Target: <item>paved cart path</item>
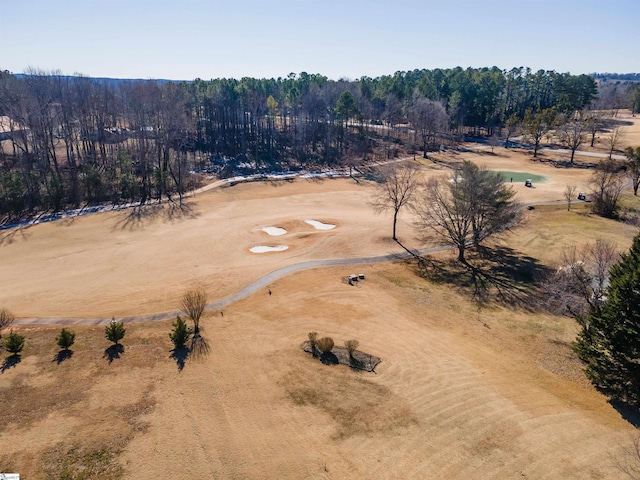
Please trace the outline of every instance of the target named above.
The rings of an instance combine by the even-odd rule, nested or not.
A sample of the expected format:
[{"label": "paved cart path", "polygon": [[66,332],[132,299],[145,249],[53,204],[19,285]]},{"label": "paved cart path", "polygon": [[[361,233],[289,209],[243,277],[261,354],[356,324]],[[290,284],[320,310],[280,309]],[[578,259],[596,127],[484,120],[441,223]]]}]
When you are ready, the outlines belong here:
[{"label": "paved cart path", "polygon": [[[220,310],[227,306],[247,297],[257,291],[266,287],[279,278],[301,270],[328,266],[370,264],[409,258],[413,254],[407,251],[380,256],[332,259],[317,260],[298,263],[282,267],[267,274],[236,292],[223,298],[207,304],[206,310]],[[16,319],[15,324],[26,325],[101,325],[110,323],[111,318],[87,318],[65,317],[53,317],[49,318],[24,318]],[[175,318],[181,311],[173,311],[153,314],[124,317],[120,317],[116,320],[127,323],[132,322],[145,322],[163,320]],[[453,246],[445,245],[416,250],[415,254],[422,255],[453,249]]]}]

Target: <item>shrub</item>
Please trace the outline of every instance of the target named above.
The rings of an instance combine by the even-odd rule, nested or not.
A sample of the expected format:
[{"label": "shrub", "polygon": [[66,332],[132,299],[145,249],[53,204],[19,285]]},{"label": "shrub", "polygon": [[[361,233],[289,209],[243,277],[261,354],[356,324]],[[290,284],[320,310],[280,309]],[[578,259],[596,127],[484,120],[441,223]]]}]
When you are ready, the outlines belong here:
[{"label": "shrub", "polygon": [[62,349],[67,350],[74,344],[75,338],[75,333],[74,333],[63,328],[60,333],[58,337],[56,337],[56,341],[58,346]]},{"label": "shrub", "polygon": [[315,351],[316,347],[316,342],[318,334],[317,332],[313,331],[314,332],[309,332],[308,336],[310,343],[312,351]]},{"label": "shrub", "polygon": [[193,331],[181,317],[178,314],[176,321],[172,323],[173,329],[169,336],[171,340],[176,348],[182,348],[188,342],[191,335]]},{"label": "shrub", "polygon": [[357,348],[359,346],[359,342],[356,340],[348,340],[344,342],[345,347],[348,351],[349,355],[352,359],[353,353]]},{"label": "shrub", "polygon": [[105,327],[105,337],[110,341],[117,345],[120,340],[125,337],[125,331],[124,324],[121,322],[119,323],[112,319],[111,323]]},{"label": "shrub", "polygon": [[5,341],[6,350],[14,355],[16,355],[22,351],[24,347],[25,341],[25,337],[21,335],[17,334],[12,331],[7,337]]},{"label": "shrub", "polygon": [[324,354],[331,352],[334,346],[334,342],[332,338],[328,337],[324,337],[319,339],[315,342],[316,347],[319,350]]}]

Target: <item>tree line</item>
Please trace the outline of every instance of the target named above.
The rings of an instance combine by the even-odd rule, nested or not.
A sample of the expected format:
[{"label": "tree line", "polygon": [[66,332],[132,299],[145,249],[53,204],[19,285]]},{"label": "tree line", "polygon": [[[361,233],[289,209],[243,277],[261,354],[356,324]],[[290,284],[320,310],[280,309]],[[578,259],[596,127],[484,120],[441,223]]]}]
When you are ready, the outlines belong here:
[{"label": "tree line", "polygon": [[595,80],[590,76],[520,68],[504,71],[497,68],[457,68],[451,69],[415,70],[374,78],[335,81],[319,74],[299,73],[276,79],[219,79],[185,82],[108,80],[32,70],[20,76],[0,71],[0,214],[6,218],[17,218],[33,213],[107,202],[146,202],[163,199],[179,199],[198,183],[191,171],[206,170],[228,176],[246,170],[258,171],[285,170],[323,166],[343,166],[392,156],[402,151],[418,149],[425,154],[465,133],[491,135],[501,132],[512,121],[550,109],[567,116],[590,106],[598,94]]}]

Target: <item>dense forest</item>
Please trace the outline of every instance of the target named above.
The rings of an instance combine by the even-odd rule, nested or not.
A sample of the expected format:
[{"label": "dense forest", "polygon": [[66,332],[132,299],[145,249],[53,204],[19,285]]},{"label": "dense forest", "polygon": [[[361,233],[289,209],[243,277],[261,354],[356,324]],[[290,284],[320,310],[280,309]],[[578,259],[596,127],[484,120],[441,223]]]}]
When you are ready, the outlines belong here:
[{"label": "dense forest", "polygon": [[0,224],[36,213],[101,203],[144,202],[161,199],[182,199],[183,194],[196,185],[198,176],[190,172],[205,171],[228,176],[245,171],[280,171],[353,165],[394,156],[403,151],[427,151],[451,144],[464,134],[498,136],[520,122],[530,121],[543,112],[568,116],[593,106],[595,102],[616,102],[615,108],[630,108],[635,94],[632,87],[616,89],[610,100],[598,96],[598,82],[591,76],[516,68],[506,71],[496,68],[415,70],[374,78],[335,81],[318,74],[299,73],[276,79],[217,79],[186,82],[94,79],[33,70],[19,76],[0,71]]}]

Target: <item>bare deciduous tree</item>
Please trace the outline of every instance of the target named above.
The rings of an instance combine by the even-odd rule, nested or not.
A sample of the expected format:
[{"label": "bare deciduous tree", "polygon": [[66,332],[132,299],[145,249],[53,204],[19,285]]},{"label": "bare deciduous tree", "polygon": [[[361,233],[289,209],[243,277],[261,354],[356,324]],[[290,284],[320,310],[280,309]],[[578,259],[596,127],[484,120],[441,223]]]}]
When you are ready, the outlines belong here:
[{"label": "bare deciduous tree", "polygon": [[410,120],[416,132],[422,140],[423,158],[427,158],[427,149],[436,147],[436,141],[438,136],[445,131],[449,123],[449,118],[445,108],[442,103],[433,101],[426,98],[419,98],[414,101],[409,113]]},{"label": "bare deciduous tree", "polygon": [[631,438],[629,444],[622,447],[622,456],[616,456],[612,458],[617,469],[626,475],[629,480],[640,480],[640,433]]},{"label": "bare deciduous tree", "polygon": [[427,182],[423,195],[416,203],[415,209],[418,216],[416,226],[424,238],[436,238],[452,244],[458,249],[458,260],[465,263],[465,251],[469,245],[479,246],[488,237],[510,228],[517,224],[521,217],[521,207],[514,199],[515,192],[510,187],[505,185],[501,175],[479,167],[471,162],[465,161],[461,169],[454,172],[452,176],[434,177]]},{"label": "bare deciduous tree", "polygon": [[418,170],[412,165],[404,165],[402,166],[394,165],[386,168],[382,171],[382,177],[377,189],[377,192],[371,204],[376,211],[393,210],[393,234],[392,238],[397,241],[396,228],[397,230],[397,218],[401,208],[410,205],[417,190],[419,185],[419,177]]},{"label": "bare deciduous tree", "polygon": [[602,129],[604,122],[604,118],[600,112],[593,112],[584,116],[587,131],[590,136],[590,146],[594,148],[594,145],[597,133]]},{"label": "bare deciduous tree", "polygon": [[548,108],[534,113],[532,109],[527,109],[525,116],[522,122],[527,136],[534,144],[534,157],[536,157],[539,149],[541,140],[556,126],[556,110]]},{"label": "bare deciduous tree", "polygon": [[625,150],[625,154],[628,160],[626,167],[627,175],[631,181],[633,190],[635,195],[637,196],[638,189],[640,185],[640,147],[632,148],[634,147],[629,147]]},{"label": "bare deciduous tree", "polygon": [[199,336],[199,325],[201,317],[205,309],[207,302],[207,294],[203,287],[198,287],[185,292],[180,303],[182,311],[194,322],[194,336]]},{"label": "bare deciduous tree", "polygon": [[616,126],[611,129],[609,133],[605,138],[605,143],[609,151],[609,160],[611,160],[614,151],[619,144],[622,139],[623,135],[623,128],[619,126]]},{"label": "bare deciduous tree", "polygon": [[573,245],[564,249],[561,254],[559,261],[560,266],[557,270],[545,283],[544,289],[546,296],[547,305],[554,313],[567,314],[575,319],[585,329],[589,328],[586,322],[589,311],[599,308],[606,294],[609,271],[619,257],[619,253],[615,244],[605,239],[598,239],[593,243],[586,244],[581,246]]},{"label": "bare deciduous tree", "polygon": [[452,195],[449,188],[448,179],[444,177],[430,178],[426,184],[423,198],[417,203],[416,208],[418,219],[415,225],[425,238],[433,237],[447,243],[452,243],[458,250],[458,260],[464,263],[466,247],[471,238],[471,220],[464,202]]},{"label": "bare deciduous tree", "polygon": [[619,208],[619,198],[624,187],[624,177],[621,173],[618,164],[612,160],[601,161],[598,165],[591,178],[589,183],[593,196],[592,208],[593,212],[608,218],[614,218]]},{"label": "bare deciduous tree", "polygon": [[505,122],[506,133],[505,142],[505,148],[509,148],[509,142],[510,138],[514,136],[517,133],[521,126],[521,121],[517,114],[513,113]]},{"label": "bare deciduous tree", "polygon": [[566,185],[566,190],[565,188],[564,194],[567,204],[568,211],[570,211],[572,202],[573,198],[574,199],[576,191],[577,191],[577,186],[575,185]]},{"label": "bare deciduous tree", "polygon": [[10,326],[14,323],[15,319],[15,315],[10,311],[4,308],[0,309],[0,339],[2,330]]},{"label": "bare deciduous tree", "polygon": [[579,120],[564,124],[559,130],[560,143],[571,151],[571,156],[570,163],[573,164],[574,160],[575,152],[585,140],[585,126],[583,122]]}]

